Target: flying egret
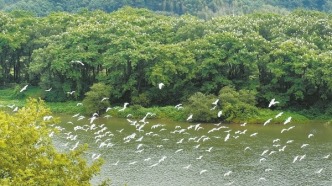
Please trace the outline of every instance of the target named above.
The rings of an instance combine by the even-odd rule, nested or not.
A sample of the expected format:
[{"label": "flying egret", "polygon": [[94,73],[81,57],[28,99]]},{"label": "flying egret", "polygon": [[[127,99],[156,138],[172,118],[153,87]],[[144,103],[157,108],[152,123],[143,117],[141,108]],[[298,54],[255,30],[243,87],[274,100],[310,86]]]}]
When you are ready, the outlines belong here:
[{"label": "flying egret", "polygon": [[189,169],[191,166],[191,164],[188,165],[182,168],[186,169]]},{"label": "flying egret", "polygon": [[109,99],[110,98],[104,97],[103,97],[101,101],[102,102]]},{"label": "flying egret", "polygon": [[78,60],[72,60],[71,63],[77,63],[83,66],[84,66],[84,63]]},{"label": "flying egret", "polygon": [[230,137],[230,133],[228,133],[225,138],[224,140],[226,143],[227,139],[228,141]]},{"label": "flying egret", "polygon": [[193,118],[193,114],[190,114],[186,121],[188,121],[192,119]]},{"label": "flying egret", "polygon": [[229,171],[225,173],[224,176],[224,177],[229,176],[232,172],[233,171]]},{"label": "flying egret", "polygon": [[205,170],[201,170],[200,173],[200,175],[204,173],[205,172],[207,172],[207,170],[203,169]]},{"label": "flying egret", "polygon": [[308,137],[309,138],[313,137],[314,135],[313,134],[309,134]]},{"label": "flying egret", "polygon": [[282,112],[278,113],[275,117],[276,118],[280,117],[283,113],[284,112]]},{"label": "flying egret", "polygon": [[73,95],[75,92],[76,91],[68,91],[67,94]]},{"label": "flying egret", "polygon": [[291,121],[292,117],[289,117],[285,120],[284,125],[285,125]]},{"label": "flying egret", "polygon": [[274,100],[276,99],[274,97],[270,102],[268,107],[270,107],[280,102]]},{"label": "flying egret", "polygon": [[217,115],[219,117],[221,117],[222,113],[222,111],[219,111]]},{"label": "flying egret", "polygon": [[48,92],[52,90],[52,87],[46,90],[44,90]]},{"label": "flying egret", "polygon": [[219,99],[216,100],[211,104],[216,105],[217,105],[219,101]]},{"label": "flying egret", "polygon": [[129,103],[126,102],[126,104],[125,102],[123,108],[118,111],[124,111]]},{"label": "flying egret", "polygon": [[21,92],[25,91],[27,89],[28,85],[26,85],[19,91]]},{"label": "flying egret", "polygon": [[161,89],[165,86],[164,83],[159,83],[158,85],[159,89]]},{"label": "flying egret", "polygon": [[270,118],[266,121],[264,121],[266,122],[262,125],[265,126],[269,123],[271,122],[272,118]]}]

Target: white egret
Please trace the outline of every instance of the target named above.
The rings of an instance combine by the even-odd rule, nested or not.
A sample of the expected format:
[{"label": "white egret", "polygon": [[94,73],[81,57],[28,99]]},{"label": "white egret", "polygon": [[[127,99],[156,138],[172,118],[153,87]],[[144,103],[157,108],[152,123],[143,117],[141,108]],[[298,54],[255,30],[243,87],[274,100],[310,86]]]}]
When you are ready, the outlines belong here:
[{"label": "white egret", "polygon": [[186,169],[189,169],[191,166],[191,164],[188,165],[182,168]]},{"label": "white egret", "polygon": [[221,117],[222,113],[222,111],[219,111],[217,115],[219,117]]},{"label": "white egret", "polygon": [[118,111],[124,111],[129,103],[126,102],[126,104],[125,102],[123,108]]},{"label": "white egret", "polygon": [[278,113],[275,117],[276,118],[280,117],[283,113],[284,112],[282,112]]},{"label": "white egret", "polygon": [[109,99],[110,98],[104,97],[103,97],[101,101],[102,102]]},{"label": "white egret", "polygon": [[26,85],[19,91],[21,92],[25,91],[27,89],[28,85]]},{"label": "white egret", "polygon": [[187,121],[191,120],[193,118],[193,114],[190,114],[188,118],[185,120]]},{"label": "white egret", "polygon": [[229,175],[233,172],[231,171],[229,171],[225,173],[224,176],[224,177],[229,176],[231,176]]},{"label": "white egret", "polygon": [[309,138],[313,137],[314,135],[313,134],[309,134],[308,137]]},{"label": "white egret", "polygon": [[276,99],[274,97],[270,102],[268,107],[270,107],[280,102],[274,100]]},{"label": "white egret", "polygon": [[272,118],[269,118],[268,120],[264,122],[263,126],[265,126],[269,123],[271,122]]},{"label": "white egret", "polygon": [[158,85],[159,89],[161,89],[165,86],[164,83],[159,83]]},{"label": "white egret", "polygon": [[72,60],[71,63],[77,63],[83,66],[84,66],[84,63],[82,61],[76,60]]},{"label": "white egret", "polygon": [[285,125],[291,121],[292,117],[288,117],[283,124]]},{"label": "white egret", "polygon": [[322,172],[323,168],[320,169],[314,173],[319,174]]},{"label": "white egret", "polygon": [[52,87],[50,88],[44,91],[49,92],[52,90],[52,89]]},{"label": "white egret", "polygon": [[216,105],[217,105],[219,101],[219,99],[216,100],[211,104]]},{"label": "white egret", "polygon": [[205,170],[201,170],[200,173],[200,175],[208,171],[204,169]]}]

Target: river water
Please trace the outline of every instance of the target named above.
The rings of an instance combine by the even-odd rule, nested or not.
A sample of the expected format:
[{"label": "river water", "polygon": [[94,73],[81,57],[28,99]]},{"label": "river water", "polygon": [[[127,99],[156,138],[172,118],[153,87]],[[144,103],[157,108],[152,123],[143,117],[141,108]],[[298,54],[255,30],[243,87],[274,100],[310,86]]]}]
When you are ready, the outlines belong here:
[{"label": "river water", "polygon": [[[78,117],[66,116],[61,116],[62,120],[60,126],[64,128],[60,134],[54,137],[55,145],[62,151],[68,151],[79,141],[80,145],[85,143],[89,144],[89,149],[86,154],[86,158],[90,161],[99,156],[105,160],[100,174],[91,181],[93,185],[97,185],[103,180],[110,178],[112,185],[146,186],[181,185],[199,186],[206,185],[210,186],[233,185],[254,186],[259,185],[290,185],[294,186],[313,185],[332,185],[332,136],[332,125],[320,123],[302,124],[269,124],[265,126],[257,124],[249,124],[245,125],[235,124],[226,125],[217,123],[205,124],[146,119],[145,124],[134,119],[123,119],[99,117],[92,122],[86,118],[78,121]],[[74,126],[82,126],[83,130],[79,128]]]}]

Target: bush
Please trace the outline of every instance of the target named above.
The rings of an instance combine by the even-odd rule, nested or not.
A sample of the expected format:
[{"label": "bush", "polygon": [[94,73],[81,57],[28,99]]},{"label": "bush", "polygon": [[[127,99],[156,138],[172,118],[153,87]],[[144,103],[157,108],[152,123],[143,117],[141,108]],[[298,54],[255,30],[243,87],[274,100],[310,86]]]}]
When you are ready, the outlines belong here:
[{"label": "bush", "polygon": [[251,91],[245,90],[236,91],[233,87],[226,86],[221,89],[219,93],[219,97],[221,105],[223,112],[223,118],[227,121],[231,121],[235,119],[247,119],[251,117],[254,117],[258,115],[258,111],[257,107],[255,107],[256,102],[255,99],[255,92]]},{"label": "bush", "polygon": [[217,120],[217,114],[219,110],[219,108],[212,109],[214,105],[212,103],[217,99],[215,96],[211,95],[205,95],[201,92],[197,92],[189,98],[187,103],[186,103],[184,107],[185,109],[185,113],[189,116],[190,114],[194,114],[193,115],[192,121],[207,122],[212,122]]},{"label": "bush", "polygon": [[102,99],[105,98],[109,98],[111,89],[109,86],[102,83],[95,83],[85,95],[86,96],[83,101],[83,105],[87,114],[91,114],[96,112],[99,113],[103,113],[106,109],[106,108],[110,106],[109,101],[108,99],[104,100]]}]

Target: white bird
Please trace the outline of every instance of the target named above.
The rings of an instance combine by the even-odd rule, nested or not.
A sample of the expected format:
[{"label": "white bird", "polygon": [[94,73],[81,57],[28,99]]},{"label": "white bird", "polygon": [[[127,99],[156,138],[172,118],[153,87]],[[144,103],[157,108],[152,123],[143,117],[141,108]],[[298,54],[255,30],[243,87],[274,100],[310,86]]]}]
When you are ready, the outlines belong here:
[{"label": "white bird", "polygon": [[322,158],[327,159],[330,157],[330,154],[327,155]]},{"label": "white bird", "polygon": [[248,150],[252,150],[251,149],[248,145],[248,147],[245,147],[244,151]]},{"label": "white bird", "polygon": [[211,147],[205,151],[210,152],[212,152],[210,151],[214,148],[212,147]]},{"label": "white bird", "polygon": [[278,113],[275,117],[276,118],[280,117],[283,113],[284,112],[282,112]]},{"label": "white bird", "polygon": [[222,113],[222,111],[219,111],[217,115],[219,117],[221,117]]},{"label": "white bird", "polygon": [[110,98],[104,97],[103,97],[101,101],[102,102],[109,99]]},{"label": "white bird", "polygon": [[204,173],[205,172],[207,172],[207,170],[203,169],[205,170],[201,170],[200,173],[200,175]]},{"label": "white bird", "polygon": [[258,133],[257,132],[252,134],[251,133],[250,137],[253,137],[257,135]]},{"label": "white bird", "polygon": [[295,156],[292,163],[294,163],[298,160],[299,156]]},{"label": "white bird", "polygon": [[75,91],[70,91],[66,93],[69,94],[71,95],[75,93]]},{"label": "white bird", "polygon": [[265,126],[269,123],[271,122],[272,118],[270,118],[266,121],[264,121],[266,122],[262,125]]},{"label": "white bird", "polygon": [[21,92],[25,91],[27,89],[28,85],[26,85],[19,91]]},{"label": "white bird", "polygon": [[48,92],[52,90],[52,87],[46,90],[44,90]]},{"label": "white bird", "polygon": [[158,85],[159,89],[161,89],[165,86],[164,83],[159,83]]},{"label": "white bird", "polygon": [[83,106],[83,103],[77,103],[76,106]]},{"label": "white bird", "polygon": [[216,105],[217,105],[219,101],[219,99],[216,100],[211,104]]},{"label": "white bird", "polygon": [[274,97],[270,102],[268,107],[270,107],[280,102],[274,100],[276,99]]},{"label": "white bird", "polygon": [[284,125],[285,125],[291,121],[292,117],[289,117],[285,120]]},{"label": "white bird", "polygon": [[71,61],[71,63],[77,63],[83,66],[84,66],[84,63],[78,60],[73,61],[75,60]]},{"label": "white bird", "polygon": [[242,126],[246,126],[247,123],[246,122],[242,124],[239,125]]},{"label": "white bird", "polygon": [[201,160],[203,156],[202,155],[200,156],[197,158],[195,159],[200,160]]},{"label": "white bird", "polygon": [[310,144],[304,144],[300,147],[303,148],[304,148]]},{"label": "white bird", "polygon": [[308,137],[309,138],[313,137],[314,135],[313,134],[309,134]]},{"label": "white bird", "polygon": [[182,168],[186,169],[189,169],[191,166],[191,164],[188,165]]},{"label": "white bird", "polygon": [[177,153],[181,151],[183,151],[183,149],[179,149],[174,152]]},{"label": "white bird", "polygon": [[230,137],[230,133],[228,133],[225,138],[224,141],[226,142]]},{"label": "white bird", "polygon": [[192,119],[193,118],[193,114],[190,114],[186,121],[188,121]]},{"label": "white bird", "polygon": [[124,111],[129,103],[126,102],[126,104],[125,102],[123,108],[118,111]]},{"label": "white bird", "polygon": [[232,172],[233,171],[229,171],[225,173],[224,176],[225,178],[225,176],[229,176]]},{"label": "white bird", "polygon": [[322,172],[323,168],[320,169],[314,173],[319,174]]}]

